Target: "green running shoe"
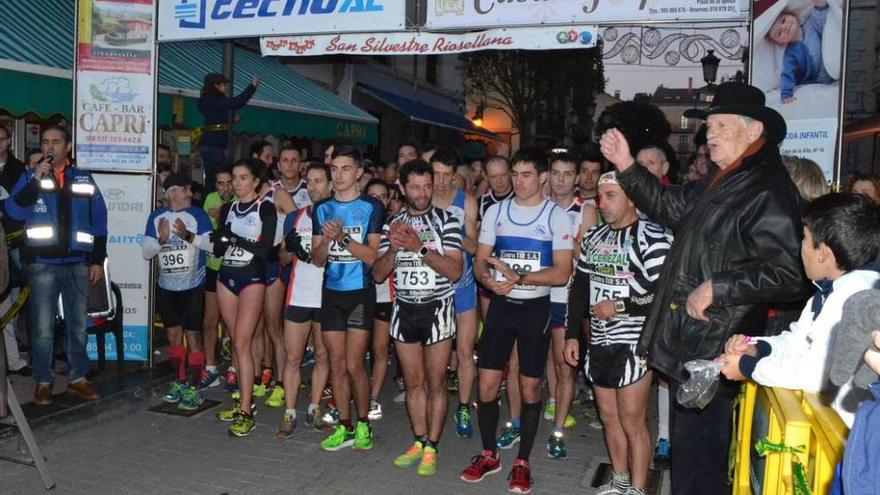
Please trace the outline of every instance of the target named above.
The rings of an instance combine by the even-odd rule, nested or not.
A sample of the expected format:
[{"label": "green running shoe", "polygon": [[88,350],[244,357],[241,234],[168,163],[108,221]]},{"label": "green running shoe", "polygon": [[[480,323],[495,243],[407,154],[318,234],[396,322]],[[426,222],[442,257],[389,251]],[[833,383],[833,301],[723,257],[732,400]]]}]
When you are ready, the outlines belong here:
[{"label": "green running shoe", "polygon": [[267,387],[263,384],[262,383],[258,385],[255,384],[253,390],[253,397],[257,398],[261,398],[265,396],[267,392]]},{"label": "green running shoe", "polygon": [[237,437],[243,437],[249,435],[255,428],[255,421],[253,415],[239,411],[229,429],[229,435]]},{"label": "green running shoe", "polygon": [[359,421],[356,426],[355,433],[355,438],[353,448],[356,450],[370,450],[372,447],[372,430],[368,423]]},{"label": "green running shoe", "polygon": [[545,420],[549,421],[553,421],[555,418],[556,408],[556,404],[548,402],[544,409],[543,416]]},{"label": "green running shoe", "polygon": [[355,431],[347,431],[345,426],[340,425],[335,427],[333,433],[323,441],[320,444],[321,448],[326,451],[337,451],[343,448],[352,446],[355,442]]},{"label": "green running shoe", "polygon": [[169,389],[167,393],[163,396],[163,401],[167,403],[177,403],[180,401],[187,386],[186,384],[179,382],[175,380],[169,383]]},{"label": "green running shoe", "polygon": [[190,411],[196,410],[205,402],[198,390],[193,387],[186,387],[183,392],[181,400],[178,403],[178,409]]},{"label": "green running shoe", "polygon": [[278,386],[274,386],[271,391],[268,398],[266,399],[265,404],[270,407],[278,408],[284,405],[285,393],[283,387]]},{"label": "green running shoe", "polygon": [[[216,415],[217,419],[221,421],[226,422],[234,421],[235,417],[235,414],[239,411],[241,406],[240,401],[236,399],[231,405],[219,411]],[[250,411],[252,416],[256,415],[256,409],[255,404],[253,401],[251,404]]]},{"label": "green running shoe", "polygon": [[421,461],[424,451],[423,444],[419,441],[415,441],[405,453],[399,456],[393,461],[395,466],[402,468],[409,468]]},{"label": "green running shoe", "polygon": [[437,470],[437,453],[435,447],[424,447],[424,452],[420,462],[417,468],[417,474],[420,476],[432,476],[436,474]]}]

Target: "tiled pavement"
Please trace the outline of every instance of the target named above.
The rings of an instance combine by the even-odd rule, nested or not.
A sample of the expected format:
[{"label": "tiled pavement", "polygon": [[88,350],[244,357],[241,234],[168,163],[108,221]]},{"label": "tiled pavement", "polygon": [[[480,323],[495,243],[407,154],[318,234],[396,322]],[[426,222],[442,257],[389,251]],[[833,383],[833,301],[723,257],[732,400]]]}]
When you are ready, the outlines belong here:
[{"label": "tiled pavement", "polygon": [[[300,428],[291,439],[280,443],[272,438],[283,411],[258,403],[257,430],[247,438],[231,438],[226,434],[227,425],[213,418],[219,406],[187,419],[146,411],[149,406],[160,400],[163,389],[146,385],[137,390],[123,392],[112,407],[96,407],[94,413],[70,427],[61,417],[48,425],[37,424],[37,433],[57,484],[55,494],[302,494],[505,494],[506,476],[516,450],[501,451],[505,469],[478,484],[466,484],[458,479],[459,472],[480,449],[479,439],[457,439],[450,415],[440,447],[439,473],[431,479],[420,479],[413,470],[401,470],[392,465],[393,458],[404,451],[412,440],[404,407],[391,402],[393,384],[389,383],[382,399],[386,417],[374,423],[374,446],[370,452],[341,451],[327,454],[317,447],[323,435]],[[587,426],[580,407],[576,406],[577,427],[567,432],[568,457],[559,461],[547,458],[545,446],[550,423],[542,420],[532,457],[534,494],[589,494],[593,468],[600,462],[608,462],[600,431]],[[35,469],[0,461],[0,493],[7,495],[42,493],[42,486]],[[207,394],[208,398],[227,399],[217,388]]]}]

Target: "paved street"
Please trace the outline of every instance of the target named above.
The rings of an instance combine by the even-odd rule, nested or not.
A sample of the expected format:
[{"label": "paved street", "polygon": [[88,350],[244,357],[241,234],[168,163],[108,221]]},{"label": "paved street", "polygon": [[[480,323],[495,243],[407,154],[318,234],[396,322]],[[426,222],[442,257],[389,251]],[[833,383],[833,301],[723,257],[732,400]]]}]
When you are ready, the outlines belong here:
[{"label": "paved street", "polygon": [[[403,406],[391,403],[393,385],[389,382],[383,401],[385,418],[374,423],[375,440],[372,452],[359,453],[349,450],[332,453],[320,452],[318,444],[323,435],[300,429],[291,440],[276,442],[272,435],[283,411],[259,404],[257,430],[247,438],[235,439],[226,434],[227,425],[213,418],[218,406],[191,418],[176,417],[147,411],[148,407],[159,400],[162,389],[155,387],[150,394],[130,395],[124,405],[117,405],[115,414],[102,414],[60,438],[43,440],[43,448],[58,486],[53,492],[60,494],[267,494],[290,493],[341,494],[444,494],[451,493],[480,494],[505,493],[507,472],[516,450],[503,451],[504,470],[475,485],[468,485],[458,479],[459,472],[480,449],[478,438],[463,440],[455,436],[450,417],[440,448],[440,469],[438,475],[430,479],[420,479],[413,470],[404,471],[393,466],[392,459],[410,445],[411,437]],[[543,420],[532,458],[535,493],[588,493],[594,467],[598,462],[607,462],[600,430],[590,428],[579,407],[575,412],[580,424],[568,434],[569,458],[554,461],[546,456],[545,445],[550,423]],[[41,493],[42,488],[36,469],[0,461],[0,483],[4,495]],[[225,395],[217,389],[208,394],[209,398],[224,399]]]}]

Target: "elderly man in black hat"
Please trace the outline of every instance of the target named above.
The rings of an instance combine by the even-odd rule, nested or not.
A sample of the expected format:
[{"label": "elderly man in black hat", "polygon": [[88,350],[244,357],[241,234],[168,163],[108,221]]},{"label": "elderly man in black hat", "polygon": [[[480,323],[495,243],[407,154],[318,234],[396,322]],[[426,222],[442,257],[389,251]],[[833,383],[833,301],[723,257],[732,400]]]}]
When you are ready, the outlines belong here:
[{"label": "elderly man in black hat", "polygon": [[[805,294],[805,276],[798,256],[802,230],[799,214],[798,193],[782,165],[778,146],[786,135],[786,123],[777,112],[765,106],[764,94],[758,89],[740,82],[719,85],[711,109],[692,116],[707,119],[710,159],[720,167],[702,179],[682,187],[664,187],[643,167],[636,166],[625,135],[613,128],[601,138],[601,152],[617,169],[618,179],[637,206],[652,219],[675,231],[675,242],[665,262],[655,298],[638,349],[648,353],[650,366],[671,378],[674,387],[688,379],[684,364],[695,359],[712,359],[722,351],[726,339],[735,332],[763,333],[769,304],[795,300]],[[733,401],[738,388],[724,380],[714,398],[703,410],[675,407],[673,412],[672,491],[676,494],[719,494],[728,492],[727,475]]]}]

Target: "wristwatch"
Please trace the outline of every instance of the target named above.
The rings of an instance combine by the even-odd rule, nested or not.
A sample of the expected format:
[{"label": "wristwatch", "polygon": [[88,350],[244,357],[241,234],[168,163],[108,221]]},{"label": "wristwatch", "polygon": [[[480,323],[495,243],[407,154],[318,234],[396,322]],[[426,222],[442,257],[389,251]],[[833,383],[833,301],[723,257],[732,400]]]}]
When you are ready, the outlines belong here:
[{"label": "wristwatch", "polygon": [[517,285],[522,285],[526,276],[529,273],[525,272],[520,272],[518,275],[518,277],[515,283]]},{"label": "wristwatch", "polygon": [[623,313],[626,311],[626,307],[624,301],[620,300],[615,300],[614,303],[614,308],[616,313]]},{"label": "wristwatch", "polygon": [[340,245],[345,249],[347,249],[352,240],[352,238],[349,234],[345,233],[342,237],[339,242]]},{"label": "wristwatch", "polygon": [[418,254],[420,257],[424,257],[428,254],[429,250],[426,246],[423,246],[419,249]]}]

